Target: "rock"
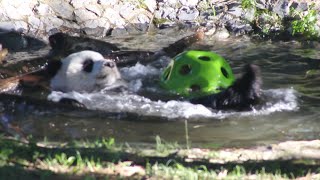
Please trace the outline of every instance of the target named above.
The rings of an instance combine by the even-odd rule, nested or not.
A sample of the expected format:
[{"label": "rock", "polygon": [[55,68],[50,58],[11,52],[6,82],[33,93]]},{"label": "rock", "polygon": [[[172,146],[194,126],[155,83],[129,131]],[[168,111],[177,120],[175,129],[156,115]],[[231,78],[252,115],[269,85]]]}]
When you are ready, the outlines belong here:
[{"label": "rock", "polygon": [[266,0],[256,0],[256,7],[260,9],[269,9],[267,7]]},{"label": "rock", "polygon": [[87,10],[87,9],[82,8],[80,9],[76,9],[74,12],[76,21],[81,23],[82,22],[89,20],[97,19],[98,18],[96,14],[92,12]]},{"label": "rock", "polygon": [[28,16],[28,23],[30,26],[31,30],[37,31],[35,30],[39,29],[43,29],[44,25],[44,24],[38,17],[34,16],[30,16],[29,18]]},{"label": "rock", "polygon": [[122,36],[128,34],[127,30],[123,28],[116,28],[112,30],[111,36]]},{"label": "rock", "polygon": [[247,21],[252,22],[253,22],[253,21],[255,18],[256,9],[254,8],[249,8],[251,9],[246,9],[248,10],[244,11],[244,16]]},{"label": "rock", "polygon": [[57,16],[58,16],[64,19],[72,20],[74,19],[73,12],[74,14],[74,10],[73,7],[67,2],[69,1],[61,0],[55,0],[53,1],[49,1],[47,2],[49,6],[50,6]]},{"label": "rock", "polygon": [[163,13],[162,10],[156,10],[154,13],[154,19],[161,19]]},{"label": "rock", "polygon": [[155,15],[154,17],[158,19],[166,19],[175,20],[177,15],[177,14],[174,8],[169,7],[165,8],[161,7],[159,10],[155,11]]},{"label": "rock", "polygon": [[150,12],[153,13],[155,10],[157,6],[157,4],[156,0],[145,0],[144,2]]},{"label": "rock", "polygon": [[70,28],[79,29],[80,27],[80,25],[72,21],[64,21],[63,26]]},{"label": "rock", "polygon": [[84,22],[81,26],[81,29],[86,33],[84,34],[89,35],[95,37],[102,37],[106,36],[106,35],[110,28],[110,25],[107,19],[103,18],[99,18],[99,19],[92,20],[88,20]]},{"label": "rock", "polygon": [[28,24],[26,22],[22,21],[8,21],[6,22],[0,22],[0,29],[4,31],[10,31],[23,32],[27,32],[28,30]]},{"label": "rock", "polygon": [[205,33],[205,35],[210,36],[212,36],[216,31],[216,27],[213,23],[211,26],[212,27],[207,27],[207,29]]},{"label": "rock", "polygon": [[117,27],[124,27],[125,23],[126,24],[124,19],[120,16],[119,12],[118,12],[111,8],[106,8],[102,16],[103,17],[107,18],[111,24]]},{"label": "rock", "polygon": [[253,29],[251,25],[246,22],[248,21],[236,19],[233,19],[227,22],[227,27],[231,33],[235,34],[236,35],[240,35],[247,34],[252,31],[253,31]]},{"label": "rock", "polygon": [[158,28],[161,29],[163,29],[175,26],[176,25],[175,22],[171,21],[168,21],[158,24]]},{"label": "rock", "polygon": [[176,0],[163,0],[163,2],[166,6],[175,7],[176,7],[176,6],[179,2]]},{"label": "rock", "polygon": [[219,39],[226,39],[230,37],[230,35],[227,29],[223,28],[220,29],[215,33],[213,37]]},{"label": "rock", "polygon": [[52,15],[54,12],[50,6],[46,4],[41,4],[43,3],[36,5],[33,9],[36,14],[41,16]]},{"label": "rock", "polygon": [[298,11],[307,11],[308,9],[308,4],[305,2],[297,3],[299,2],[293,2],[290,7],[291,8],[292,8]]},{"label": "rock", "polygon": [[227,13],[231,14],[236,17],[241,17],[244,12],[242,8],[239,6],[234,6],[230,8],[229,8],[227,12]]},{"label": "rock", "polygon": [[6,13],[5,13],[8,18],[14,20],[18,20],[24,18],[18,13],[9,13],[11,12],[15,12],[15,8],[11,6],[7,6],[5,9]]},{"label": "rock", "polygon": [[72,0],[70,1],[70,5],[72,5],[75,9],[82,8],[85,2],[86,1]]},{"label": "rock", "polygon": [[105,27],[109,28],[110,25],[109,24],[107,20],[103,18],[99,18],[101,19],[88,20],[84,22],[81,26],[84,27],[92,28],[101,27]]},{"label": "rock", "polygon": [[85,8],[89,11],[95,14],[95,15],[100,17],[102,15],[102,11],[103,11],[101,7],[97,5],[87,5]]},{"label": "rock", "polygon": [[125,3],[124,5],[120,7],[119,12],[121,16],[122,17],[127,20],[130,20],[133,16],[137,14],[135,11],[135,5],[130,3]]},{"label": "rock", "polygon": [[129,25],[125,26],[125,31],[126,29],[127,34],[138,34],[142,32],[145,32],[147,29],[148,25],[144,24],[127,24]]},{"label": "rock", "polygon": [[195,8],[190,8],[186,6],[184,6],[180,8],[177,16],[179,20],[184,21],[190,21],[194,20],[198,17],[199,13],[199,11]]},{"label": "rock", "polygon": [[6,21],[10,21],[10,18],[7,16],[5,11],[3,7],[1,5],[0,8],[0,22]]},{"label": "rock", "polygon": [[194,7],[198,4],[198,0],[180,0],[180,3],[185,6]]},{"label": "rock", "polygon": [[149,24],[150,22],[150,18],[144,14],[138,14],[135,21],[133,21],[133,23],[142,24]]},{"label": "rock", "polygon": [[51,29],[58,28],[63,25],[64,21],[56,17],[48,16],[49,17],[43,16],[45,17],[41,17],[40,20],[42,23],[43,21],[44,27],[46,32],[49,32]]},{"label": "rock", "polygon": [[14,1],[10,2],[6,1],[1,2],[3,3],[2,6],[4,10],[7,17],[11,20],[21,20],[28,16],[33,15],[33,14],[32,10],[30,6],[32,4],[28,4],[27,2],[16,3],[18,2]]},{"label": "rock", "polygon": [[91,28],[86,27],[82,29],[85,33],[87,35],[95,37],[102,37],[106,36],[106,35],[108,31],[109,30],[103,27],[101,27]]},{"label": "rock", "polygon": [[290,11],[289,7],[289,3],[288,0],[280,0],[276,2],[274,6],[273,11],[281,17],[283,18],[284,17],[288,16]]},{"label": "rock", "polygon": [[115,5],[119,3],[119,0],[98,0],[98,2],[96,3],[107,6],[111,6]]}]

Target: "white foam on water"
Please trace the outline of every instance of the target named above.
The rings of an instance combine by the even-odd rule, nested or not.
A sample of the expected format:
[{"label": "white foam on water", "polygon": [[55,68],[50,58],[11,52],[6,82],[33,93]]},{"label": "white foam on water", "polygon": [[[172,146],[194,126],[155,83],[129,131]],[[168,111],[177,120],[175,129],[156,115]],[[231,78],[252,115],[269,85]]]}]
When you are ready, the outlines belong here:
[{"label": "white foam on water", "polygon": [[201,105],[192,104],[188,102],[172,100],[167,102],[161,101],[153,101],[147,98],[138,95],[125,93],[117,94],[89,93],[83,93],[73,92],[65,93],[54,91],[48,96],[48,100],[57,101],[62,98],[70,98],[75,99],[84,104],[88,109],[97,110],[102,110],[108,112],[126,112],[135,113],[144,116],[148,116],[165,117],[169,119],[182,118],[200,118],[198,117],[221,119],[235,115],[240,116],[265,115],[277,112],[286,111],[293,111],[298,109],[297,98],[293,89],[276,89],[265,91],[266,98],[271,100],[249,111],[242,112],[232,111],[216,111]]},{"label": "white foam on water", "polygon": [[121,74],[123,78],[127,80],[131,80],[141,78],[143,78],[150,75],[156,75],[160,74],[160,70],[152,66],[148,65],[143,65],[138,62],[135,66],[129,67],[124,67],[120,69]]},{"label": "white foam on water", "polygon": [[143,84],[142,80],[147,78],[154,77],[158,77],[160,74],[160,70],[152,66],[148,65],[145,66],[141,64],[138,61],[135,66],[129,67],[124,67],[120,69],[120,72],[122,76],[122,78],[128,81],[128,89],[133,92],[138,92],[142,87],[143,89]]},{"label": "white foam on water", "polygon": [[157,90],[150,84],[144,84],[144,80],[148,78],[153,78],[152,82],[156,81],[160,74],[160,70],[149,65],[144,66],[144,65],[138,63],[134,66],[121,68],[120,70],[124,79],[128,81],[129,85],[129,92],[113,93],[104,92],[88,93],[83,93],[73,92],[65,93],[54,91],[48,96],[48,99],[56,102],[63,98],[71,98],[76,100],[85,105],[88,109],[97,110],[101,110],[109,112],[126,112],[135,113],[144,116],[149,116],[164,117],[169,119],[182,118],[208,118],[221,119],[232,116],[241,116],[266,115],[277,112],[286,111],[294,111],[298,109],[297,94],[294,89],[272,89],[263,91],[266,101],[259,105],[254,107],[251,111],[240,112],[232,111],[216,111],[201,105],[192,104],[186,101],[182,101],[172,100],[167,102],[159,100],[154,102],[150,99],[136,94],[139,90],[144,89],[152,93],[157,93]]},{"label": "white foam on water", "polygon": [[238,112],[230,112],[225,114],[225,116],[229,116],[238,115],[244,116],[263,115],[268,115],[272,113],[286,111],[295,111],[299,109],[297,96],[297,92],[294,89],[291,88],[287,89],[274,89],[264,90],[263,93],[265,97],[265,102],[255,107],[250,111]]},{"label": "white foam on water", "polygon": [[159,101],[153,101],[147,98],[138,95],[130,94],[125,94],[111,95],[99,93],[95,93],[83,94],[76,92],[65,93],[54,91],[48,96],[48,99],[56,102],[63,98],[70,98],[75,99],[84,104],[88,109],[97,110],[103,110],[109,112],[129,112],[134,113],[145,116],[151,116],[166,117],[170,119],[175,118],[182,118],[180,117],[188,118],[194,116],[203,116],[208,117],[212,116],[212,112],[207,108],[201,105],[194,105],[188,102],[176,101],[172,100],[167,102]]}]

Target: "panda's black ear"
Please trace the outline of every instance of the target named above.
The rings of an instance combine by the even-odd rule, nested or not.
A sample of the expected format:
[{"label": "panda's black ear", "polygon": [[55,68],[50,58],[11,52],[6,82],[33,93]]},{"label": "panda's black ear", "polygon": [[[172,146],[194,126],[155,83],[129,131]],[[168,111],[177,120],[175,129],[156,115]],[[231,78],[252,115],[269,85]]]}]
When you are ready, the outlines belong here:
[{"label": "panda's black ear", "polygon": [[88,73],[92,72],[94,63],[92,59],[86,59],[83,63],[83,69],[82,67],[83,71],[84,71]]},{"label": "panda's black ear", "polygon": [[46,72],[47,72],[49,77],[51,78],[55,76],[58,71],[61,67],[62,66],[62,62],[59,60],[51,60],[53,61],[49,61],[46,68]]},{"label": "panda's black ear", "polygon": [[49,40],[50,46],[51,46],[53,50],[64,50],[65,46],[64,48],[66,37],[67,35],[63,33],[58,33],[54,34],[50,36],[49,35]]}]

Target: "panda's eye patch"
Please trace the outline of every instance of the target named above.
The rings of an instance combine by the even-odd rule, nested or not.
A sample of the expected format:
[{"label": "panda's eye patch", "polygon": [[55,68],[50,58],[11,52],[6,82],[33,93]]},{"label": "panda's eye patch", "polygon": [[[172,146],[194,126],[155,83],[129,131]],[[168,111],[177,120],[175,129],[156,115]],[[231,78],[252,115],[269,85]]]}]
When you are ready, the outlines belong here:
[{"label": "panda's eye patch", "polygon": [[93,67],[94,63],[92,59],[86,59],[83,63],[83,71],[90,73],[93,69]]}]

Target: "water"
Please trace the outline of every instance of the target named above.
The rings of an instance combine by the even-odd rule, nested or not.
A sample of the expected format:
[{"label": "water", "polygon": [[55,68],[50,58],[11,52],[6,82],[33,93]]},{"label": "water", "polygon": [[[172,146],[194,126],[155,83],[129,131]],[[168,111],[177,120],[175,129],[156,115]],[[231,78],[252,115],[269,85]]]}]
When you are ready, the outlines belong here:
[{"label": "water", "polygon": [[[227,111],[216,111],[200,105],[194,105],[178,99],[165,99],[163,90],[158,85],[159,75],[169,60],[165,58],[146,64],[138,64],[127,67],[120,67],[121,74],[129,83],[130,92],[114,93],[97,92],[89,94],[52,92],[48,98],[54,100],[64,97],[70,97],[75,98],[84,104],[90,109],[97,110],[88,113],[80,112],[51,112],[50,108],[45,111],[19,111],[2,113],[2,121],[7,120],[21,129],[22,133],[41,139],[45,137],[49,140],[56,141],[62,141],[76,139],[95,139],[101,137],[114,137],[117,141],[135,143],[154,143],[157,135],[169,142],[178,142],[185,145],[186,134],[185,129],[185,121],[188,121],[188,134],[193,146],[212,147],[240,147],[264,144],[288,140],[305,140],[318,139],[320,134],[319,117],[319,78],[320,72],[318,72],[320,55],[315,47],[294,42],[254,42],[243,38],[226,41],[207,39],[190,48],[215,51],[227,59],[236,75],[240,74],[242,66],[247,63],[252,63],[261,66],[263,84],[262,91],[267,100],[250,111],[243,112]],[[109,40],[119,42],[124,47],[128,48],[135,43],[139,44],[138,48],[143,50],[158,49],[174,39],[174,34],[155,35],[118,38]],[[169,36],[169,40],[164,42],[164,38]],[[314,69],[313,74],[307,73]]]}]

